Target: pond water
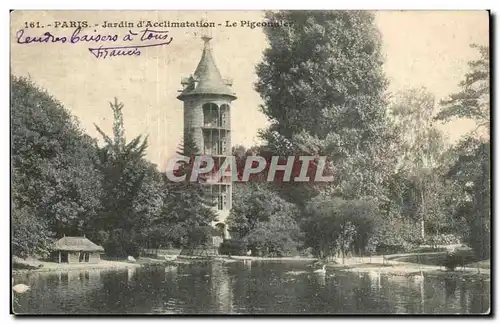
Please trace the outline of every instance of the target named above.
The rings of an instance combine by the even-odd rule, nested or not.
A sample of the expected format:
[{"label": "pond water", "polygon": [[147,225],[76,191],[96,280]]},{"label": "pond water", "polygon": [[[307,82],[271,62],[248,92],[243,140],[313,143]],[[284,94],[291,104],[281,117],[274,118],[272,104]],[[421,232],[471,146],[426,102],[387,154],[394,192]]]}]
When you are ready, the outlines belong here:
[{"label": "pond water", "polygon": [[376,313],[391,314],[402,313],[417,314],[428,313],[432,314],[483,313],[488,311],[490,303],[490,281],[478,278],[466,279],[426,275],[412,278],[374,273],[357,274],[338,271],[327,271],[326,275],[315,274],[304,262],[267,262],[249,261],[230,263],[208,263],[182,264],[174,266],[155,266],[121,270],[100,270],[36,273],[17,275],[13,283],[23,283],[32,287],[26,294],[15,294],[13,306],[16,313],[27,314],[161,314],[298,314],[372,314]]}]

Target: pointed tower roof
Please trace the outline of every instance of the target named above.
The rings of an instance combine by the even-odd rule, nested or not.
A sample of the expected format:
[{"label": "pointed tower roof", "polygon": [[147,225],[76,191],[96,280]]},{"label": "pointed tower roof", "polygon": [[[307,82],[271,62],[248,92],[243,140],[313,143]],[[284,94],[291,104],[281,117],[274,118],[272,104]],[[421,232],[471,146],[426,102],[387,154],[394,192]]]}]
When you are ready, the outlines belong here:
[{"label": "pointed tower roof", "polygon": [[236,97],[230,88],[230,84],[222,78],[220,72],[215,63],[209,43],[211,38],[206,35],[203,39],[205,43],[201,59],[193,75],[190,79],[187,86],[177,98],[181,100],[189,96],[209,94],[229,96],[234,100]]}]

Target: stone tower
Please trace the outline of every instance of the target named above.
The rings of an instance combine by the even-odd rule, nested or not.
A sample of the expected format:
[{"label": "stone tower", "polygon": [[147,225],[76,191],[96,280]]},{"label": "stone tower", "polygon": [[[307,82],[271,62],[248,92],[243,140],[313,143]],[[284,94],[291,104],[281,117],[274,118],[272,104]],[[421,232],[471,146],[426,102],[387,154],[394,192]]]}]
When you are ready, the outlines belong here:
[{"label": "stone tower", "polygon": [[[204,46],[200,61],[193,75],[182,79],[183,88],[177,99],[183,101],[184,107],[184,137],[190,131],[201,155],[212,156],[216,165],[221,165],[227,157],[231,156],[231,102],[237,98],[231,89],[232,83],[229,79],[223,79],[215,63],[210,45],[211,36],[203,36]],[[228,238],[229,234],[225,223],[232,205],[232,185],[230,176],[226,176],[219,181],[208,179],[206,185],[206,190],[212,193],[217,211],[217,221],[212,224],[218,230],[219,235],[213,237],[213,245],[218,246],[223,238]]]}]

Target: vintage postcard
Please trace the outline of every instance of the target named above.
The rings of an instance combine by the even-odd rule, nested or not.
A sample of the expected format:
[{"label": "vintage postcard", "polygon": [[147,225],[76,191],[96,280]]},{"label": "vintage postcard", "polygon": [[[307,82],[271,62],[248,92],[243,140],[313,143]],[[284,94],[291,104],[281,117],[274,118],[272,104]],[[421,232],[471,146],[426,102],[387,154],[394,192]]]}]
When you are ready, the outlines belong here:
[{"label": "vintage postcard", "polygon": [[11,231],[12,313],[17,315],[50,314],[84,315],[107,314],[350,314],[491,314],[490,46],[489,42],[490,12],[486,11],[43,11],[13,10],[10,15]]}]

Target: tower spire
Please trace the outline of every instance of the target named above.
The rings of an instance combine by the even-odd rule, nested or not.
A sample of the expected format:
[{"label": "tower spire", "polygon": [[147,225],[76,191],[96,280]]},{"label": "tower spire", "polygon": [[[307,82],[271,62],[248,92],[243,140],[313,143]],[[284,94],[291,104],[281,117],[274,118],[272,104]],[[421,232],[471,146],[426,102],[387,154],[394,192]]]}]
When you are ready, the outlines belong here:
[{"label": "tower spire", "polygon": [[[209,95],[219,95],[228,97],[232,100],[236,100],[236,97],[231,89],[232,84],[230,80],[223,79],[213,57],[210,41],[212,39],[211,30],[209,27],[202,27],[200,31],[201,37],[204,42],[204,46],[201,58],[191,78],[191,82],[188,78],[182,81],[184,87],[180,95],[177,97],[180,101],[189,96]],[[206,22],[203,26],[210,26]],[[206,21],[203,17],[202,22]]]}]

